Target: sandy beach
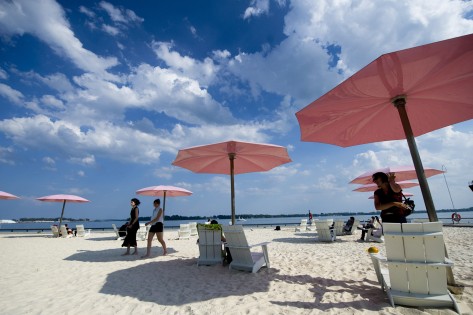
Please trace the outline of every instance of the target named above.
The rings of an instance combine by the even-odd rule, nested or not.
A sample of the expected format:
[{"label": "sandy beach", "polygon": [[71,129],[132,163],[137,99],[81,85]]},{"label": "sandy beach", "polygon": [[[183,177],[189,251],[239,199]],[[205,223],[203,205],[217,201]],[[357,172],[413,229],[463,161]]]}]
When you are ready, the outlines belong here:
[{"label": "sandy beach", "polygon": [[[93,232],[88,238],[52,238],[44,234],[30,233],[12,233],[0,235],[1,257],[0,314],[244,314],[455,314],[454,309],[419,309],[399,306],[393,309],[378,283],[367,250],[369,246],[378,246],[384,254],[384,244],[357,242],[360,235],[341,236],[333,243],[317,242],[315,232],[294,232],[294,227],[284,227],[280,232],[269,228],[245,228],[246,235],[250,243],[269,242],[270,268],[263,268],[256,274],[232,270],[221,265],[207,266],[197,266],[198,248],[195,236],[188,240],[177,240],[177,231],[164,231],[170,254],[163,256],[157,241],[153,242],[152,259],[142,259],[138,256],[121,256],[124,250],[111,232]],[[444,234],[449,255],[455,264],[453,271],[456,280],[465,285],[464,294],[455,296],[463,313],[473,314],[473,228],[444,227]],[[145,253],[146,241],[139,241],[140,255]]]}]

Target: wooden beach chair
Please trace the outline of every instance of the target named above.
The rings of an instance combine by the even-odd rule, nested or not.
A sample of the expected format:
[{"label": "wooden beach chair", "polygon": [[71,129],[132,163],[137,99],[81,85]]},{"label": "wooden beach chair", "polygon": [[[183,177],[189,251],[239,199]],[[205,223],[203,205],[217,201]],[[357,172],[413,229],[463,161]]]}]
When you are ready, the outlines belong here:
[{"label": "wooden beach chair", "polygon": [[320,241],[327,242],[331,242],[336,240],[336,234],[334,230],[330,228],[330,226],[333,221],[334,220],[317,220],[316,222],[315,220],[318,239]]},{"label": "wooden beach chair", "polygon": [[119,240],[119,239],[123,240],[126,236],[126,230],[125,232],[125,236],[120,236],[119,232],[120,232],[118,228],[117,228],[115,224],[112,224],[112,227],[114,231],[116,234],[116,239]]},{"label": "wooden beach chair", "polygon": [[76,236],[79,237],[85,237],[90,235],[91,231],[91,229],[89,229],[85,230],[84,225],[80,224],[78,225],[76,225]]},{"label": "wooden beach chair", "polygon": [[59,231],[57,226],[51,226],[51,229],[53,237],[59,237]]},{"label": "wooden beach chair", "polygon": [[382,289],[386,291],[390,302],[394,308],[396,304],[417,307],[430,307],[434,308],[445,307],[453,307],[459,314],[459,309],[454,297],[449,292],[447,286],[447,277],[446,268],[453,266],[452,262],[445,257],[445,250],[441,222],[431,222],[427,223],[408,223],[404,224],[388,223],[383,224],[386,249],[386,258],[378,254],[371,254],[374,268]]},{"label": "wooden beach chair", "polygon": [[340,236],[345,234],[344,232],[344,228],[345,224],[343,220],[335,220],[334,223],[333,229],[334,229],[336,236]]},{"label": "wooden beach chair", "polygon": [[179,240],[184,239],[190,239],[190,236],[191,232],[189,224],[180,224],[180,228],[178,231]]},{"label": "wooden beach chair", "polygon": [[222,226],[219,224],[199,224],[196,228],[198,232],[198,236],[199,256],[198,260],[197,265],[206,265],[223,264],[223,254],[221,237],[222,235]]},{"label": "wooden beach chair", "polygon": [[137,232],[137,239],[141,240],[143,241],[147,239],[148,233],[150,226],[146,226],[144,223],[140,223],[140,227]]},{"label": "wooden beach chair", "polygon": [[307,221],[309,220],[305,219],[301,219],[300,225],[298,226],[296,226],[295,231],[296,232],[306,231],[307,229]]},{"label": "wooden beach chair", "polygon": [[[227,246],[229,249],[232,257],[232,261],[229,265],[229,269],[234,269],[248,271],[255,273],[263,266],[270,267],[270,263],[267,248],[268,242],[261,243],[249,246],[242,225],[235,225],[233,226],[223,226],[223,230],[227,241]],[[255,251],[251,249],[261,246],[261,251]]]},{"label": "wooden beach chair", "polygon": [[194,236],[198,235],[197,226],[197,222],[191,222],[189,223],[190,231],[190,236]]}]

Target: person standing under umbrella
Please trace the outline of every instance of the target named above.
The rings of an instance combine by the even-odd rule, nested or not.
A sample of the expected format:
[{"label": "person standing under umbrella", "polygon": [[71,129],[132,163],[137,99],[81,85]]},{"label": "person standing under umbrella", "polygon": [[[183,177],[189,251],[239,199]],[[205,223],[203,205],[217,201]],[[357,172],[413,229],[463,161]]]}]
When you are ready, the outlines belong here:
[{"label": "person standing under umbrella", "polygon": [[377,172],[372,175],[372,181],[379,187],[374,193],[374,205],[377,210],[381,211],[381,218],[384,223],[406,223],[407,221],[403,210],[407,208],[408,206],[402,203],[402,190],[399,184],[395,183],[395,174],[393,173],[386,174],[382,172]]},{"label": "person standing under umbrella", "polygon": [[160,205],[160,199],[155,199],[153,203],[154,207],[152,218],[152,220],[146,223],[145,226],[152,224],[148,234],[147,247],[147,251],[146,255],[145,255],[140,258],[149,258],[151,253],[152,239],[153,241],[154,234],[156,234],[158,240],[161,244],[163,248],[163,255],[167,254],[166,244],[163,238],[164,220],[164,212]]},{"label": "person standing under umbrella", "polygon": [[130,255],[130,248],[132,245],[135,249],[132,255],[138,255],[137,241],[136,238],[137,232],[139,228],[139,210],[138,206],[140,202],[136,197],[131,200],[131,205],[130,220],[127,229],[128,229],[127,234],[121,247],[127,247],[127,251],[122,255]]}]

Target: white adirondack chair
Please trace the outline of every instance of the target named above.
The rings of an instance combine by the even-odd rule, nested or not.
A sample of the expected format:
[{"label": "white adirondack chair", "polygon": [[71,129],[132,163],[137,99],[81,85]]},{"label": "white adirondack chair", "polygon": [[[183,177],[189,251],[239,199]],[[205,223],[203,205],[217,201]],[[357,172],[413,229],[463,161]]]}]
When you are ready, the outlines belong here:
[{"label": "white adirondack chair", "polygon": [[332,224],[333,220],[316,220],[315,222],[317,231],[318,239],[319,241],[330,242],[334,241],[336,238],[336,234],[334,230],[330,228],[331,224]]},{"label": "white adirondack chair", "polygon": [[119,239],[123,240],[126,236],[126,230],[125,232],[125,236],[121,236],[120,237],[119,230],[114,223],[113,225],[112,223],[112,227],[114,231],[116,234],[116,239],[119,240]]},{"label": "white adirondack chair", "polygon": [[80,224],[78,225],[76,225],[76,236],[79,237],[85,237],[90,235],[91,231],[91,229],[87,229],[86,231],[84,225]]},{"label": "white adirondack chair", "polygon": [[383,290],[385,290],[392,306],[399,305],[436,308],[443,307],[453,307],[459,314],[459,309],[454,297],[449,292],[447,286],[447,277],[446,268],[453,266],[452,262],[445,258],[444,242],[441,222],[430,222],[426,223],[408,223],[404,224],[388,223],[383,224],[386,249],[386,259],[379,254],[371,254],[372,259],[377,276]]},{"label": "white adirondack chair", "polygon": [[191,230],[189,224],[180,224],[180,228],[178,231],[178,235],[180,240],[183,239],[190,239]]},{"label": "white adirondack chair", "polygon": [[62,238],[69,238],[74,236],[72,234],[68,234],[67,228],[64,226],[60,226],[59,230]]},{"label": "white adirondack chair", "polygon": [[355,235],[357,230],[357,228],[360,224],[360,221],[357,219],[355,219],[354,223],[351,228],[352,229],[348,231],[344,230],[344,234],[347,235]]},{"label": "white adirondack chair", "polygon": [[54,237],[59,237],[59,232],[58,227],[53,225],[52,227],[51,225],[51,229],[53,236]]},{"label": "white adirondack chair", "polygon": [[368,229],[366,233],[365,240],[366,242],[371,241],[382,243],[384,242],[384,236],[381,234],[383,233],[382,226],[378,226],[378,227]]},{"label": "white adirondack chair", "polygon": [[223,256],[222,243],[221,239],[222,233],[221,224],[219,229],[214,229],[215,225],[205,224],[198,224],[197,229],[199,238],[198,242],[199,250],[199,256],[198,260],[197,265],[206,265],[223,264]]},{"label": "white adirondack chair", "polygon": [[140,223],[140,227],[137,232],[137,239],[142,240],[142,241],[146,240],[148,236],[148,232],[150,228],[149,224],[147,227],[144,223]]},{"label": "white adirondack chair", "polygon": [[345,222],[342,220],[335,220],[334,223],[333,229],[334,229],[336,236],[340,236],[345,234],[344,231]]},{"label": "white adirondack chair", "polygon": [[305,219],[301,219],[300,225],[295,227],[295,232],[297,232],[306,231],[307,229],[307,221],[309,220]]},{"label": "white adirondack chair", "polygon": [[190,222],[189,225],[190,229],[191,233],[190,231],[190,236],[194,236],[198,235],[197,226],[197,222]]},{"label": "white adirondack chair", "polygon": [[[247,241],[242,225],[235,225],[233,226],[223,226],[223,230],[227,241],[227,246],[229,249],[232,257],[232,261],[229,266],[230,269],[234,269],[248,271],[255,273],[263,266],[270,267],[270,263],[269,259],[267,246],[269,243],[267,242],[256,244],[250,246]],[[252,251],[252,248],[261,246],[261,251]]]}]

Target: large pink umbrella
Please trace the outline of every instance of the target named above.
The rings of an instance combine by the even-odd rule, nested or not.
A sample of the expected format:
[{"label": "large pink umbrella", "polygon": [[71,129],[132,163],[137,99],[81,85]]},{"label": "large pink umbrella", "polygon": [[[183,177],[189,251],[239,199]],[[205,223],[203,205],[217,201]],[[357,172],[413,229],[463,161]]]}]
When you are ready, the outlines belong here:
[{"label": "large pink umbrella", "polygon": [[7,200],[19,199],[20,198],[12,194],[6,192],[0,191],[0,199]]},{"label": "large pink umbrella", "polygon": [[231,216],[232,224],[235,224],[235,207],[234,184],[234,175],[253,172],[267,171],[285,163],[292,162],[285,147],[269,144],[253,143],[237,141],[228,141],[224,142],[200,146],[179,150],[177,157],[171,164],[185,168],[197,173],[225,174],[229,174],[231,178]]},{"label": "large pink umbrella", "polygon": [[65,206],[66,202],[70,202],[79,203],[89,202],[90,201],[79,196],[73,195],[61,194],[57,194],[59,195],[51,195],[38,198],[37,199],[37,200],[49,202],[63,202],[63,203],[60,220],[59,224],[59,228],[61,227]]},{"label": "large pink umbrella", "polygon": [[[349,183],[352,184],[360,184],[364,185],[368,184],[372,184],[372,175],[377,172],[390,173],[395,173],[396,181],[404,181],[413,179],[417,179],[417,175],[416,170],[414,166],[395,166],[391,167],[388,167],[371,170],[364,173],[358,176]],[[428,168],[424,168],[424,173],[426,178],[443,173],[444,171],[431,168],[426,167]],[[402,188],[407,188],[406,186]]]},{"label": "large pink umbrella", "polygon": [[389,140],[407,139],[409,147],[430,221],[438,221],[432,198],[414,137],[447,126],[473,118],[473,34],[386,54],[378,58],[333,89],[295,114],[300,125],[302,140],[333,144],[344,147]]},{"label": "large pink umbrella", "polygon": [[[367,185],[363,185],[353,190],[353,191],[360,192],[372,192],[378,189],[378,186],[375,184],[365,184]],[[417,186],[419,186],[419,184],[415,182],[405,181],[400,181],[396,183],[399,184],[403,189],[405,188],[409,188]]]},{"label": "large pink umbrella", "polygon": [[166,201],[166,197],[188,196],[192,194],[192,192],[183,188],[172,186],[158,185],[160,186],[152,186],[140,189],[136,191],[136,194],[140,195],[151,196],[163,196],[163,213],[165,210]]}]

